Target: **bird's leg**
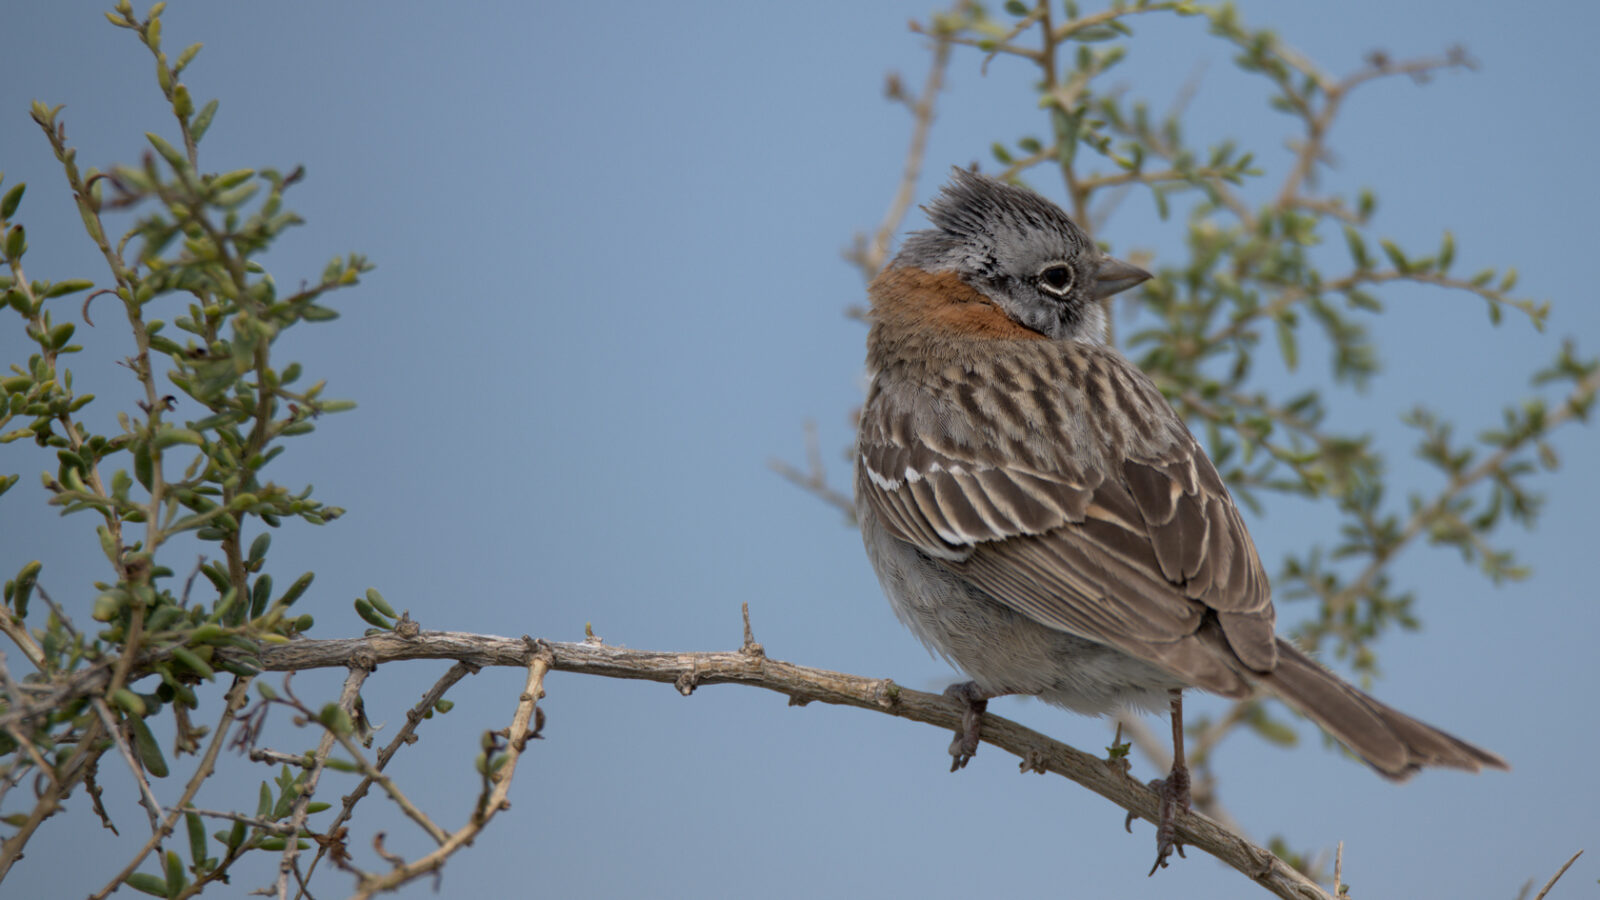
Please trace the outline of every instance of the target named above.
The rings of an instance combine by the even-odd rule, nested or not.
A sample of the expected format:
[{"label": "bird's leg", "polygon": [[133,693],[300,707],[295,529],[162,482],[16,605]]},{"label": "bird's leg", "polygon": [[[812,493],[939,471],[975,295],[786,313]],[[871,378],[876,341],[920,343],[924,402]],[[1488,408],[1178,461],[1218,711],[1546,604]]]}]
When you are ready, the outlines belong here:
[{"label": "bird's leg", "polygon": [[1168,778],[1153,780],[1149,785],[1160,797],[1157,836],[1157,859],[1149,874],[1153,875],[1156,870],[1166,866],[1168,858],[1175,849],[1180,857],[1184,856],[1183,847],[1176,837],[1176,813],[1180,807],[1186,811],[1191,810],[1190,777],[1185,761],[1181,690],[1173,688],[1170,692],[1171,721],[1174,747],[1173,763]]},{"label": "bird's leg", "polygon": [[964,708],[962,723],[948,749],[952,758],[951,773],[965,767],[977,751],[981,737],[982,717],[986,710],[988,700],[1003,693],[986,692],[973,681],[951,685],[944,691],[944,695],[958,701]]}]

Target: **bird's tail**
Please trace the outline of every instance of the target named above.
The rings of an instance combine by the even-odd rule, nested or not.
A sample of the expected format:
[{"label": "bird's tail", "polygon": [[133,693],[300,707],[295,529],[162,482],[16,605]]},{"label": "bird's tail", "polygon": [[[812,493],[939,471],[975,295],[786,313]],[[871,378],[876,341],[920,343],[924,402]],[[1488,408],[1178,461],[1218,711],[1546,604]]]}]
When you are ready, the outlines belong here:
[{"label": "bird's tail", "polygon": [[1270,674],[1256,676],[1260,684],[1314,721],[1387,778],[1402,781],[1423,766],[1439,766],[1475,771],[1485,768],[1509,769],[1503,758],[1417,720],[1382,703],[1339,678],[1281,638],[1277,640],[1278,664]]}]

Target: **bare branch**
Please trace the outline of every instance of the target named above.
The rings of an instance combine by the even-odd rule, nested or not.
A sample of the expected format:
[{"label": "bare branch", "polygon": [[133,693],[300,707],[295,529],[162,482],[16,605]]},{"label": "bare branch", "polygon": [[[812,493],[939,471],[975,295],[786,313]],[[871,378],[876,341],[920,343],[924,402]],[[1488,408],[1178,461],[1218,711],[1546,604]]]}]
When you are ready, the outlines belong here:
[{"label": "bare branch", "polygon": [[[684,695],[705,684],[742,684],[787,694],[796,706],[816,701],[871,710],[953,730],[961,723],[962,708],[949,698],[904,688],[887,679],[869,678],[801,666],[745,652],[664,652],[629,649],[597,643],[538,642],[551,670],[673,684]],[[478,666],[526,666],[528,640],[455,632],[424,631],[408,639],[390,633],[346,640],[304,640],[262,647],[260,658],[266,669],[280,671],[344,666],[360,653],[375,664],[408,659],[452,659]],[[1156,822],[1158,797],[1144,785],[1112,769],[1101,759],[992,714],[983,721],[983,740],[1031,763],[1036,770],[1053,772],[1076,782],[1147,821]],[[1265,849],[1253,844],[1201,814],[1185,813],[1179,816],[1177,831],[1184,843],[1207,851],[1282,898],[1324,898],[1327,892]],[[438,850],[402,869],[414,877],[423,863],[437,867],[460,841],[460,831]],[[392,884],[395,873],[387,874],[382,884]],[[371,896],[366,883],[360,896]],[[511,734],[521,733],[514,722]]]}]

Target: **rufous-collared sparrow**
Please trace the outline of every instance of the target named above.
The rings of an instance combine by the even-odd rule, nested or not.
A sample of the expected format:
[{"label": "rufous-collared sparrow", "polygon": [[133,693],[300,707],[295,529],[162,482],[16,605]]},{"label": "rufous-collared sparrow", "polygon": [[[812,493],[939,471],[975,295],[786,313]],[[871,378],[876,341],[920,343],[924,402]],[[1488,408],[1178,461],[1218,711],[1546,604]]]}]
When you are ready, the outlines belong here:
[{"label": "rufous-collared sparrow", "polygon": [[1175,750],[1172,771],[1157,787],[1163,798],[1156,867],[1178,846],[1173,817],[1190,802],[1182,745],[1181,688],[1194,687],[1237,699],[1261,688],[1308,716],[1388,779],[1403,779],[1424,766],[1506,768],[1503,759],[1390,708],[1345,682],[1275,635],[1269,583],[1236,505],[1209,458],[1150,378],[1106,342],[1103,299],[1145,281],[1149,273],[1102,253],[1061,209],[1029,191],[959,169],[927,211],[933,228],[913,233],[872,284],[867,362],[872,382],[860,417],[855,480],[856,506],[868,556],[896,613],[922,641],[973,679],[947,692],[966,703],[965,725],[951,745],[954,771],[976,752],[985,700],[1020,693],[1091,716],[1126,707],[1172,710]]}]

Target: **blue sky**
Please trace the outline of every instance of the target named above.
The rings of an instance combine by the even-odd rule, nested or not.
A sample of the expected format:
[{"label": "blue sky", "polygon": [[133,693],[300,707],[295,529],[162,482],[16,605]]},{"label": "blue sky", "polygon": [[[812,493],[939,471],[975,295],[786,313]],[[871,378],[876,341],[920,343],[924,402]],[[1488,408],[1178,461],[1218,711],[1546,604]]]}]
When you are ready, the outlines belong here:
[{"label": "blue sky", "polygon": [[[587,622],[609,642],[659,651],[735,648],[744,601],[772,656],[938,690],[954,676],[893,619],[853,533],[835,512],[768,471],[770,458],[801,459],[803,421],[815,418],[836,485],[847,485],[848,413],[860,400],[864,329],[842,315],[865,291],[839,250],[879,221],[894,191],[910,121],[880,95],[887,71],[919,84],[927,51],[905,23],[935,8],[927,2],[760,4],[347,3],[199,4],[176,0],[166,12],[167,47],[207,44],[186,77],[197,97],[222,99],[201,157],[207,169],[307,165],[288,203],[307,219],[266,260],[281,286],[316,276],[330,256],[358,250],[379,265],[358,290],[335,297],[341,320],[298,330],[278,346],[359,408],[327,419],[276,463],[274,476],[350,511],[329,527],[286,526],[272,544],[280,582],[316,570],[306,607],[324,638],[360,633],[349,601],[372,585],[427,627],[577,641]],[[442,895],[697,896],[1252,896],[1240,875],[1199,854],[1148,880],[1153,834],[1101,799],[1060,779],[1019,778],[1012,759],[989,747],[958,777],[946,774],[945,734],[911,723],[728,686],[682,698],[668,686],[555,674],[547,685],[548,730],[519,771],[511,811],[445,870]],[[1569,334],[1590,354],[1600,349],[1600,317],[1590,289],[1597,191],[1595,114],[1580,98],[1600,81],[1594,9],[1575,3],[1515,14],[1489,4],[1242,3],[1245,21],[1269,26],[1332,71],[1348,71],[1377,46],[1403,58],[1465,44],[1481,70],[1367,85],[1353,97],[1335,135],[1334,184],[1377,188],[1380,232],[1423,249],[1451,228],[1461,270],[1517,265],[1523,293],[1556,304],[1543,334],[1514,317],[1493,329],[1476,299],[1423,290],[1386,294],[1390,312],[1374,322],[1386,372],[1367,395],[1335,394],[1333,414],[1391,448],[1396,489],[1434,487],[1396,416],[1423,399],[1473,431],[1492,425]],[[1511,774],[1428,773],[1397,787],[1324,747],[1312,730],[1289,752],[1239,735],[1220,749],[1221,794],[1256,840],[1279,832],[1304,849],[1346,843],[1345,879],[1361,897],[1512,896],[1584,846],[1590,850],[1553,897],[1577,896],[1600,875],[1592,698],[1600,617],[1593,580],[1600,438],[1578,428],[1557,437],[1565,468],[1536,482],[1550,497],[1538,530],[1508,535],[1535,577],[1495,589],[1447,551],[1412,550],[1394,574],[1419,594],[1423,630],[1384,638],[1379,697],[1507,756]],[[8,76],[0,82],[0,170],[26,182],[31,277],[101,277],[45,143],[26,115],[31,99],[65,104],[68,133],[86,165],[135,160],[147,129],[168,131],[144,48],[103,21],[100,3],[22,4],[6,14]],[[1160,110],[1197,70],[1203,79],[1186,124],[1198,142],[1238,133],[1276,176],[1286,124],[1198,20],[1144,19],[1121,82]],[[43,585],[70,608],[85,609],[103,571],[89,519],[46,511],[34,473],[55,464],[22,442],[0,447],[0,469],[24,478],[0,503],[0,573],[43,559]],[[929,198],[949,165],[989,160],[988,144],[1044,130],[1022,65],[956,53],[917,198]],[[509,720],[521,673],[475,675],[395,766],[421,805],[456,825],[471,806],[478,735]],[[82,799],[44,831],[11,877],[17,896],[80,896],[102,885],[126,845],[96,827]],[[135,398],[126,339],[107,314],[79,332],[78,388],[99,394],[100,423]],[[1099,235],[1120,252],[1181,253],[1182,230],[1133,197]],[[372,679],[366,708],[391,728],[444,665],[388,665]],[[1327,519],[1278,503],[1250,522],[1268,564],[1317,536]],[[1104,724],[1023,700],[991,708],[1090,751],[1109,742]],[[421,849],[405,823],[373,799],[355,831],[389,830],[391,847]],[[107,776],[108,796],[126,836],[143,823],[128,784]],[[13,322],[0,335],[0,361],[26,352]],[[300,676],[301,695],[332,691],[336,678]],[[318,896],[341,896],[349,882],[330,874]],[[236,878],[239,894],[272,877]]]}]

